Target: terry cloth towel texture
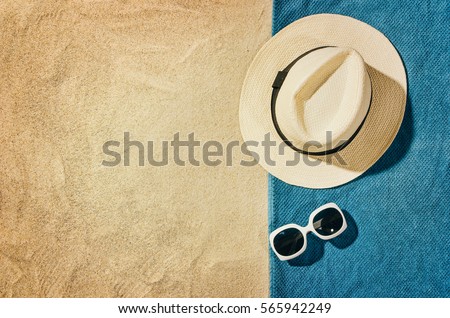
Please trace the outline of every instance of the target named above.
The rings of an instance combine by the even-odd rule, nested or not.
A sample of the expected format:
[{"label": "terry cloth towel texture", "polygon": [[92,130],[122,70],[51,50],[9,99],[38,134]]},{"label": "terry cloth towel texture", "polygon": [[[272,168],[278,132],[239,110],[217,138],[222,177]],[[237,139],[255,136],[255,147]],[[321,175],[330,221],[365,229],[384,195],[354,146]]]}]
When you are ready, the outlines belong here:
[{"label": "terry cloth towel texture", "polygon": [[291,221],[305,226],[310,212],[326,202],[334,201],[345,211],[350,227],[339,237],[329,242],[320,241],[312,234],[308,235],[308,247],[306,253],[290,262],[281,262],[271,252],[271,297],[450,297],[450,237],[447,232],[450,225],[450,205],[449,172],[450,168],[449,113],[449,100],[450,12],[449,1],[321,1],[275,0],[273,14],[273,34],[294,21],[305,16],[320,13],[333,13],[347,15],[368,23],[386,35],[398,50],[404,62],[408,78],[408,97],[404,121],[394,142],[381,159],[368,171],[355,181],[337,188],[321,190],[312,190],[289,185],[269,175],[269,232]]}]

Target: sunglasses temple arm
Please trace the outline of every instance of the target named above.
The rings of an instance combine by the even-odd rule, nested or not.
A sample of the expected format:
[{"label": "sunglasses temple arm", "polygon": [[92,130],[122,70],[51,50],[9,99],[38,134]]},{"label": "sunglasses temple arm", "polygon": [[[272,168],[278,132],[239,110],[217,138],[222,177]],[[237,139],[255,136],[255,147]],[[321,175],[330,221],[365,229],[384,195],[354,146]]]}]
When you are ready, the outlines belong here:
[{"label": "sunglasses temple arm", "polygon": [[[317,229],[321,227],[322,225],[323,218],[321,219],[320,219],[313,223],[313,225],[314,229]],[[332,219],[332,220],[336,219],[336,217]],[[344,217],[342,216],[341,216],[342,218]]]},{"label": "sunglasses temple arm", "polygon": [[321,226],[322,220],[324,219],[321,219],[313,223],[313,228],[316,229],[320,228]]}]

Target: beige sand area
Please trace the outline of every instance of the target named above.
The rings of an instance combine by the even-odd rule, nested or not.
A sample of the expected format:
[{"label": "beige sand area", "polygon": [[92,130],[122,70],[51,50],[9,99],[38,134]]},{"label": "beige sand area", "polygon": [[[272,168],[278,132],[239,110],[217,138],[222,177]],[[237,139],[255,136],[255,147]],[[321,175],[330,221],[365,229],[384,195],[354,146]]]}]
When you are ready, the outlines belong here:
[{"label": "beige sand area", "polygon": [[4,297],[208,297],[239,297],[266,296],[268,292],[267,214],[266,173],[259,167],[188,165],[183,167],[170,163],[167,167],[139,166],[132,162],[131,166],[103,167],[102,144],[108,140],[123,140],[123,132],[129,131],[133,139],[144,141],[170,139],[176,131],[182,138],[193,131],[199,140],[241,141],[238,116],[240,90],[247,68],[257,51],[270,36],[271,1],[152,1],[145,5],[137,1],[82,1],[64,2],[15,0],[0,2],[0,123],[1,152],[0,175],[0,295]]}]

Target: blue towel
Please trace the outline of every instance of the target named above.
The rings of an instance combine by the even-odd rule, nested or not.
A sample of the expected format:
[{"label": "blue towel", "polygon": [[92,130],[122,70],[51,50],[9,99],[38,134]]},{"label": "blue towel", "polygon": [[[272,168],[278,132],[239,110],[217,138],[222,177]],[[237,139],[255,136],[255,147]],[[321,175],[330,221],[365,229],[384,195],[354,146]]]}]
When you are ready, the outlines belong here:
[{"label": "blue towel", "polygon": [[404,62],[408,78],[408,96],[405,117],[395,141],[381,159],[367,172],[352,182],[337,188],[321,190],[313,190],[289,185],[269,175],[269,232],[286,223],[306,225],[310,212],[324,203],[335,202],[345,211],[350,226],[340,237],[328,242],[321,241],[312,234],[308,235],[308,248],[304,255],[292,261],[281,263],[271,251],[271,297],[450,297],[450,193],[449,189],[450,153],[449,109],[450,71],[450,14],[449,1],[391,1],[377,0],[343,1],[274,0],[273,29],[274,34],[292,22],[304,16],[320,13],[334,13],[347,15],[368,23],[386,35],[398,50]]}]

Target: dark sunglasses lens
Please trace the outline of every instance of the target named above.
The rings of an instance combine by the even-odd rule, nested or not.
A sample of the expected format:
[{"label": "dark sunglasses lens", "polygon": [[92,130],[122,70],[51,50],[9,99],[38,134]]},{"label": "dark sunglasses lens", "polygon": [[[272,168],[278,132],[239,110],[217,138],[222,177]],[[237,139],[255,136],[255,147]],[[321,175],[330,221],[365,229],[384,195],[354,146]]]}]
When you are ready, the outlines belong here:
[{"label": "dark sunglasses lens", "polygon": [[294,254],[301,250],[304,244],[304,238],[302,234],[298,229],[293,228],[289,228],[282,231],[276,235],[273,242],[275,250],[282,256],[289,256]]},{"label": "dark sunglasses lens", "polygon": [[315,231],[321,235],[326,236],[334,234],[342,228],[343,224],[343,217],[341,213],[337,209],[333,208],[327,208],[316,215],[313,220]]}]

